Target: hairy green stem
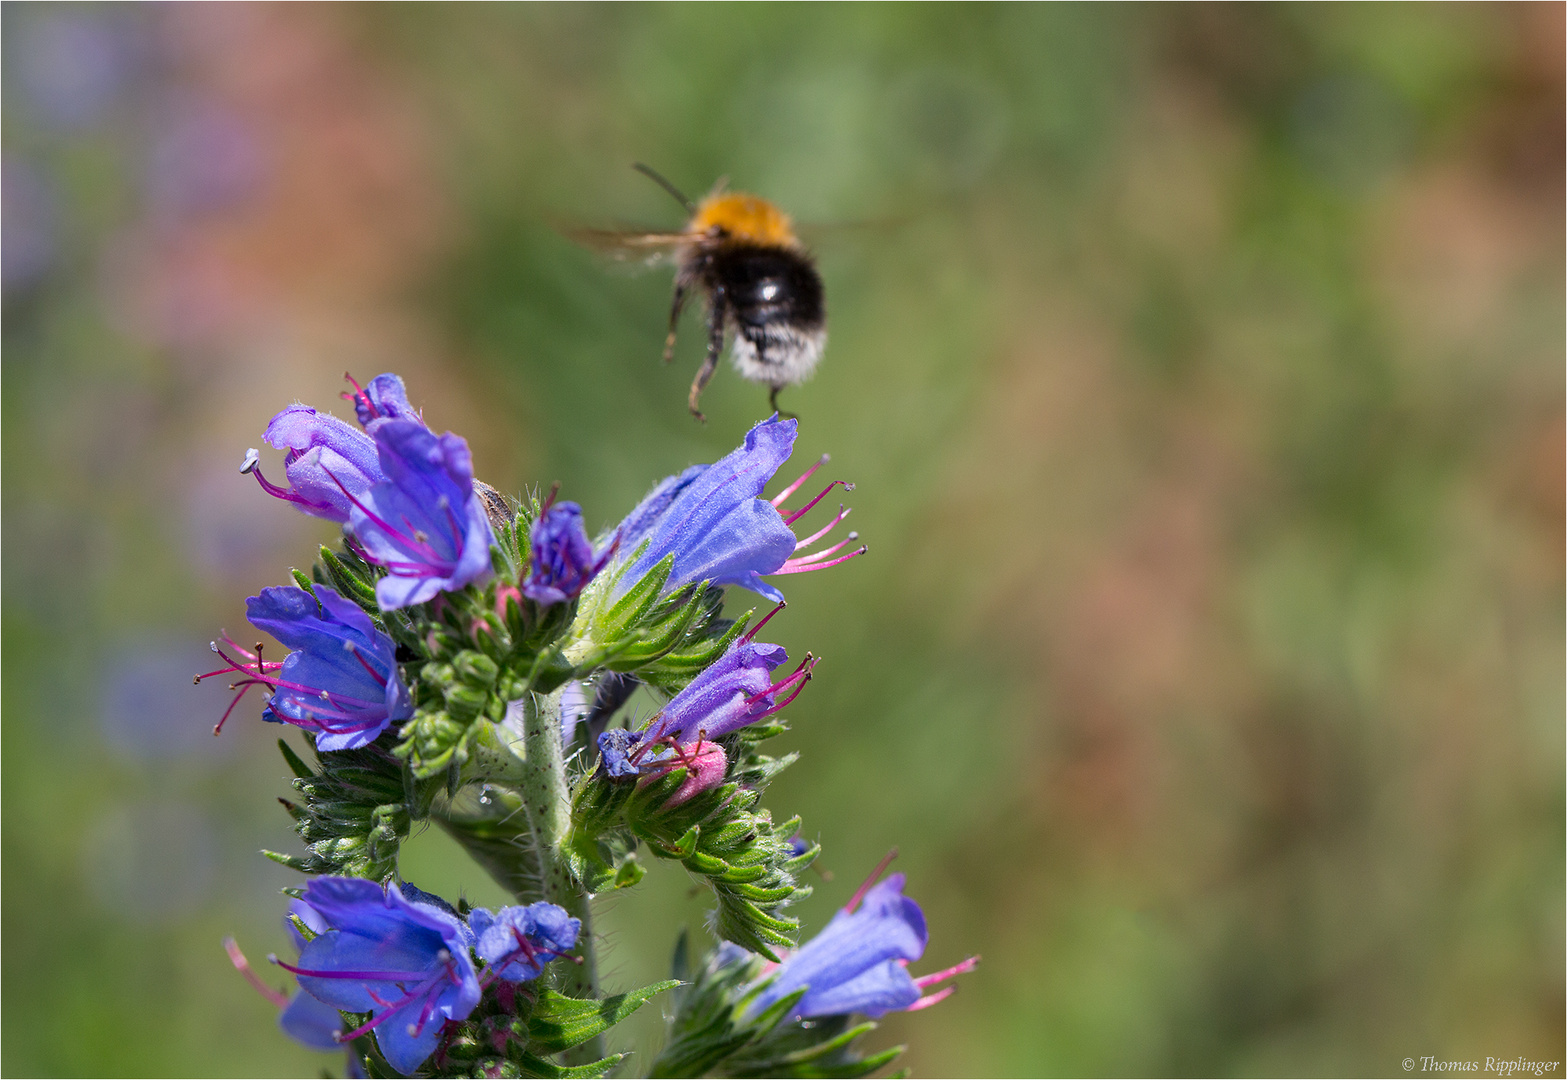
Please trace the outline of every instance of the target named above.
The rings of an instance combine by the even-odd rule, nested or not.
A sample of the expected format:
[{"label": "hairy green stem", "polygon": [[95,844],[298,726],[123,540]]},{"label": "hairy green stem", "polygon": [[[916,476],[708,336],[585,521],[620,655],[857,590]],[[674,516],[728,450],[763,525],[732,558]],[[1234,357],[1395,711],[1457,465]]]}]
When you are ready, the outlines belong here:
[{"label": "hairy green stem", "polygon": [[525,779],[519,788],[534,840],[532,848],[543,898],[564,908],[572,916],[581,920],[582,929],[578,945],[583,964],[563,966],[562,992],[578,998],[597,997],[598,990],[588,897],[571,872],[563,849],[570,831],[571,806],[565,771],[559,721],[559,692],[548,695],[529,694],[524,700]]},{"label": "hairy green stem", "polygon": [[[575,953],[583,959],[579,965],[564,960],[553,965],[559,991],[574,998],[597,998],[599,994],[589,898],[570,870],[564,849],[571,823],[570,795],[566,779],[559,720],[559,692],[549,695],[528,694],[523,700],[521,746],[503,747],[499,731],[482,733],[479,738],[487,765],[481,775],[490,782],[475,796],[471,785],[453,803],[440,799],[431,816],[500,884],[524,904],[542,899],[558,905],[582,923]],[[600,1036],[564,1054],[571,1065],[603,1058],[605,1044]]]}]

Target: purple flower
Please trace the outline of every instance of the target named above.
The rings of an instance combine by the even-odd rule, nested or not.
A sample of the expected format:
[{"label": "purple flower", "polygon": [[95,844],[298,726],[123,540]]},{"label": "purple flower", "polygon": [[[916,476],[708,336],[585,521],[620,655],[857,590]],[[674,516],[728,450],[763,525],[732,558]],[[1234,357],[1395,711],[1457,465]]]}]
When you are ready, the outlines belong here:
[{"label": "purple flower", "polygon": [[603,557],[596,557],[582,523],[581,509],[575,502],[564,502],[548,507],[533,524],[530,534],[531,551],[529,572],[523,586],[523,593],[540,605],[547,606],[576,598],[604,566],[617,548],[613,544]]},{"label": "purple flower", "polygon": [[525,906],[507,906],[494,913],[482,908],[469,912],[469,926],[477,938],[476,951],[496,977],[518,983],[537,978],[551,960],[564,955],[575,945],[581,929],[580,920],[569,916],[562,907],[541,901]]},{"label": "purple flower", "polygon": [[198,677],[235,673],[246,676],[235,684],[240,691],[215,729],[216,733],[248,689],[259,684],[274,691],[262,719],[292,724],[315,734],[317,749],[325,751],[357,748],[372,742],[392,722],[408,719],[414,713],[408,691],[401,681],[395,660],[395,645],[360,608],[325,585],[315,585],[313,594],[296,587],[272,587],[247,600],[248,619],[293,650],[282,663],[265,661],[225,637],[227,651],[214,642],[211,648],[231,666]]},{"label": "purple flower", "polygon": [[394,883],[385,888],[364,879],[324,876],[308,883],[303,899],[330,927],[303,947],[297,966],[277,963],[295,974],[304,991],[337,1010],[373,1014],[368,1024],[338,1037],[343,1043],[373,1030],[384,1058],[399,1072],[410,1075],[429,1057],[439,1043],[445,1020],[464,1020],[478,1004],[482,992],[469,952],[474,936],[461,919],[433,905],[410,901]]},{"label": "purple flower", "polygon": [[474,486],[470,451],[464,439],[450,433],[437,436],[417,420],[388,419],[372,423],[381,468],[387,478],[355,500],[348,526],[367,559],[386,568],[389,573],[378,581],[376,591],[379,606],[387,611],[429,601],[442,591],[454,591],[490,575],[493,534],[486,512]]},{"label": "purple flower", "polygon": [[291,488],[276,487],[261,474],[255,449],[248,452],[241,471],[253,473],[267,493],[294,503],[303,512],[340,523],[348,522],[356,499],[362,498],[373,486],[386,480],[373,439],[340,419],[299,403],[283,410],[270,421],[263,438],[274,448],[287,450],[283,465]]},{"label": "purple flower", "polygon": [[378,420],[390,419],[422,421],[421,414],[410,405],[403,380],[394,373],[385,373],[377,376],[362,387],[349,376],[344,376],[354,388],[354,394],[343,393],[354,402],[358,422],[368,430]]},{"label": "purple flower", "polygon": [[924,916],[917,903],[903,896],[904,875],[894,874],[878,885],[871,884],[885,866],[885,861],[822,932],[783,961],[773,978],[747,1009],[753,1015],[801,988],[807,989],[791,1015],[796,1019],[854,1013],[876,1018],[890,1011],[922,1009],[953,993],[952,986],[927,996],[924,989],[975,968],[978,956],[943,971],[916,979],[907,974],[906,965],[923,955],[928,937]]},{"label": "purple flower", "polygon": [[[296,504],[302,512],[347,524],[355,503],[375,485],[387,481],[375,440],[342,420],[302,404],[294,404],[273,417],[263,436],[270,446],[287,451],[283,465],[292,489],[281,488],[267,481],[258,467],[259,454],[253,449],[247,453],[241,473],[254,473],[265,491]],[[344,377],[355,390],[342,396],[353,401],[360,425],[369,432],[377,422],[389,419],[423,421],[409,403],[403,381],[396,374],[384,373],[362,388],[349,374]]]},{"label": "purple flower", "polygon": [[735,643],[685,687],[640,732],[612,729],[599,735],[598,744],[607,775],[613,778],[644,777],[657,778],[677,767],[687,767],[688,777],[670,803],[674,806],[723,781],[726,762],[722,749],[711,742],[778,711],[790,704],[811,678],[817,658],[810,656],[790,675],[774,684],[770,673],[788,658],[784,647],[743,639]]},{"label": "purple flower", "polygon": [[787,660],[787,652],[782,646],[743,639],[734,643],[666,705],[643,731],[648,741],[671,740],[684,744],[699,738],[718,739],[785,708],[811,678],[817,659],[810,655],[792,674],[774,685],[769,674]]},{"label": "purple flower", "polygon": [[822,538],[848,515],[846,510],[810,538],[798,542],[790,526],[840,482],[834,482],[801,509],[783,517],[778,508],[826,459],[820,461],[770,502],[759,497],[763,488],[791,454],[796,435],[796,420],[781,421],[774,417],[751,428],[742,446],[711,466],[694,466],[659,483],[620,525],[620,543],[630,562],[619,570],[612,598],[623,595],[668,555],[675,557],[666,590],[704,581],[714,585],[741,585],[777,602],[783,594],[759,575],[797,573],[831,566],[864,552],[862,547],[839,559],[824,561],[856,536],[824,551],[801,557],[793,554]]}]

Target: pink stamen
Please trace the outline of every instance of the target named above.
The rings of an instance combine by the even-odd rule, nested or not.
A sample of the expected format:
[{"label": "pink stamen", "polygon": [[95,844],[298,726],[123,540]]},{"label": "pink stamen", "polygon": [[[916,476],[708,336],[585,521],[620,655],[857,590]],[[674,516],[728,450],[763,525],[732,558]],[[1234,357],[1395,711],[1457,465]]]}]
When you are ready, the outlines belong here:
[{"label": "pink stamen", "polygon": [[757,634],[766,624],[775,615],[787,606],[786,601],[781,601],[758,622],[758,623],[745,634],[743,640],[748,642],[753,640]]},{"label": "pink stamen", "polygon": [[923,990],[957,976],[973,971],[980,961],[980,957],[976,955],[944,970],[919,977],[914,980],[915,986]]},{"label": "pink stamen", "polygon": [[342,399],[352,401],[357,405],[362,403],[369,411],[373,419],[381,415],[368,394],[349,372],[344,372],[344,379],[353,387],[354,393],[343,392],[339,395]]},{"label": "pink stamen", "polygon": [[248,681],[239,691],[213,729],[214,737],[221,735],[221,730],[227,720],[251,686],[256,685],[256,681]]},{"label": "pink stamen", "polygon": [[826,487],[803,507],[783,519],[785,525],[790,525],[812,509],[836,486],[842,486],[846,492],[854,490],[854,484],[839,480],[835,480]]},{"label": "pink stamen", "polygon": [[285,992],[274,989],[263,981],[250,966],[247,959],[239,948],[234,938],[230,936],[223,939],[223,945],[233,965],[241,974],[261,995],[279,1009],[288,1005],[289,997]]},{"label": "pink stamen", "polygon": [[848,561],[853,558],[867,553],[868,547],[863,545],[858,549],[829,562],[801,564],[801,560],[788,560],[777,570],[770,573],[773,575],[794,574],[826,569]]},{"label": "pink stamen", "polygon": [[349,650],[353,656],[357,659],[361,666],[374,678],[382,683],[386,682],[386,675],[376,670],[364,657],[360,651],[349,643]]},{"label": "pink stamen", "polygon": [[849,544],[858,541],[859,534],[851,531],[845,539],[830,547],[817,552],[787,560],[788,564],[797,567],[810,565],[825,560]]},{"label": "pink stamen", "polygon": [[265,492],[272,496],[304,506],[319,509],[329,509],[329,504],[316,502],[306,499],[290,488],[284,488],[274,484],[265,478],[258,463],[252,465],[247,471],[256,477],[259,484]]},{"label": "pink stamen", "polygon": [[808,653],[805,659],[796,669],[783,679],[776,683],[770,683],[767,688],[756,693],[746,696],[745,703],[747,710],[764,699],[775,695],[780,692],[797,678],[811,658],[811,654]]},{"label": "pink stamen", "polygon": [[306,969],[291,965],[278,959],[274,956],[268,956],[271,962],[293,974],[319,978],[383,982],[428,981],[431,977],[428,972],[381,971],[375,970],[357,971],[353,970],[337,971]]},{"label": "pink stamen", "polygon": [[934,1005],[955,993],[957,988],[953,985],[933,994],[924,996],[914,1002],[903,1011],[909,1012],[918,1011]]},{"label": "pink stamen", "polygon": [[816,463],[811,466],[798,478],[770,501],[776,509],[803,485],[819,468],[830,460],[830,456],[824,453]]},{"label": "pink stamen", "polygon": [[898,850],[895,846],[876,866],[870,875],[862,884],[842,910],[846,913],[853,913],[863,899],[865,895],[874,885],[898,854]]},{"label": "pink stamen", "polygon": [[805,685],[813,678],[814,663],[799,679],[799,684],[787,698],[773,706],[765,715],[771,715],[781,711],[793,702],[803,690]]},{"label": "pink stamen", "polygon": [[[405,542],[406,546],[417,550],[422,548],[433,562],[442,562],[439,555],[428,543],[400,531],[372,512],[355,496],[345,486],[330,470],[323,469],[353,505],[364,513],[368,518],[391,536]],[[399,565],[410,567],[418,567],[422,564],[408,563]]]},{"label": "pink stamen", "polygon": [[840,511],[828,524],[811,536],[797,542],[794,550],[799,551],[818,541],[829,533],[848,516],[853,508],[844,508],[840,503]]}]

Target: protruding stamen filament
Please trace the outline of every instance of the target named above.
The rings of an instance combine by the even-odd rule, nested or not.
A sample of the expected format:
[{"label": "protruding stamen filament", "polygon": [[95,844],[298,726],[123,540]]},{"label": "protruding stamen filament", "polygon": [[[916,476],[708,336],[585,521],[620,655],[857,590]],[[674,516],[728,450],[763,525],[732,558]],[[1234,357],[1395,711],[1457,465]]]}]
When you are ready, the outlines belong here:
[{"label": "protruding stamen filament", "polygon": [[229,936],[223,939],[223,945],[233,965],[240,973],[261,995],[278,1008],[283,1008],[288,1004],[289,998],[285,992],[274,989],[263,981],[254,971],[233,937]]},{"label": "protruding stamen filament", "polygon": [[366,391],[353,377],[350,373],[345,371],[343,378],[353,387],[353,392],[344,391],[339,395],[342,399],[353,402],[357,406],[362,404],[370,413],[373,419],[379,417],[380,413]]},{"label": "protruding stamen filament", "polygon": [[898,856],[898,850],[895,846],[888,853],[877,865],[869,876],[862,884],[842,910],[847,913],[852,913],[858,906],[867,892],[871,889],[890,864]]},{"label": "protruding stamen filament", "polygon": [[[390,535],[406,542],[408,546],[417,549],[422,547],[432,562],[447,562],[426,542],[399,530],[374,513],[349,491],[339,478],[329,470],[323,470],[355,507],[359,509],[374,523]],[[418,568],[423,564],[406,563],[408,564],[383,564],[394,570],[402,566]],[[458,539],[459,548],[462,540],[459,532]],[[367,557],[367,561],[378,561],[370,559]]]},{"label": "protruding stamen filament", "polygon": [[790,525],[812,509],[836,486],[842,486],[846,492],[854,490],[854,484],[839,480],[834,480],[803,507],[783,519],[786,525]]},{"label": "protruding stamen filament", "polygon": [[915,986],[922,990],[974,970],[981,958],[977,955],[969,958],[947,969],[919,977],[914,980]]},{"label": "protruding stamen filament", "polygon": [[321,509],[329,509],[329,504],[315,502],[305,498],[292,489],[280,487],[267,480],[260,469],[258,457],[254,456],[255,451],[251,451],[246,457],[241,472],[254,475],[262,489],[270,495],[306,507]]},{"label": "protruding stamen filament", "polygon": [[765,615],[761,620],[744,635],[744,641],[753,641],[755,637],[766,624],[775,615],[787,606],[786,601],[780,601],[774,608]]},{"label": "protruding stamen filament", "polygon": [[788,564],[797,567],[804,567],[825,560],[849,544],[856,542],[859,538],[858,533],[851,532],[846,538],[831,547],[803,556],[787,560]]},{"label": "protruding stamen filament", "polygon": [[795,698],[803,691],[804,687],[813,677],[814,662],[798,679],[798,684],[789,696],[769,710],[769,714],[780,712],[792,703]]},{"label": "protruding stamen filament", "polygon": [[923,996],[907,1007],[904,1011],[909,1012],[918,1011],[937,1004],[956,992],[956,986],[950,986],[932,994]]},{"label": "protruding stamen filament", "polygon": [[817,462],[808,468],[804,473],[770,501],[776,509],[801,487],[819,469],[830,460],[830,455],[824,453]]},{"label": "protruding stamen filament", "polygon": [[801,573],[825,569],[838,565],[868,552],[868,546],[863,546],[847,554],[828,562],[814,563],[804,563],[800,560],[790,560],[784,563],[779,569],[772,572],[773,575]]},{"label": "protruding stamen filament", "polygon": [[326,979],[354,980],[382,982],[399,982],[419,980],[425,980],[430,976],[424,971],[406,971],[348,970],[338,971],[306,969],[291,965],[273,956],[269,956],[269,960],[276,965],[293,974]]},{"label": "protruding stamen filament", "polygon": [[827,525],[810,536],[797,542],[794,550],[798,552],[826,536],[830,532],[848,516],[853,508],[845,508],[840,503],[840,511]]}]

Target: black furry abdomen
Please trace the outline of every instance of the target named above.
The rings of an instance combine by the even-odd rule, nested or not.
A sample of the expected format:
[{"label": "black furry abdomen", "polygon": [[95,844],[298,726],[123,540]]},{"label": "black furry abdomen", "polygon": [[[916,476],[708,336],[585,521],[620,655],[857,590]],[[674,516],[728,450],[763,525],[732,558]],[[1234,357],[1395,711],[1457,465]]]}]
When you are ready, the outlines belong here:
[{"label": "black furry abdomen", "polygon": [[739,244],[726,244],[710,254],[704,268],[709,288],[722,288],[728,309],[738,332],[752,338],[757,331],[786,326],[806,335],[819,330],[825,322],[823,287],[820,278],[810,260],[800,253],[781,248]]}]

